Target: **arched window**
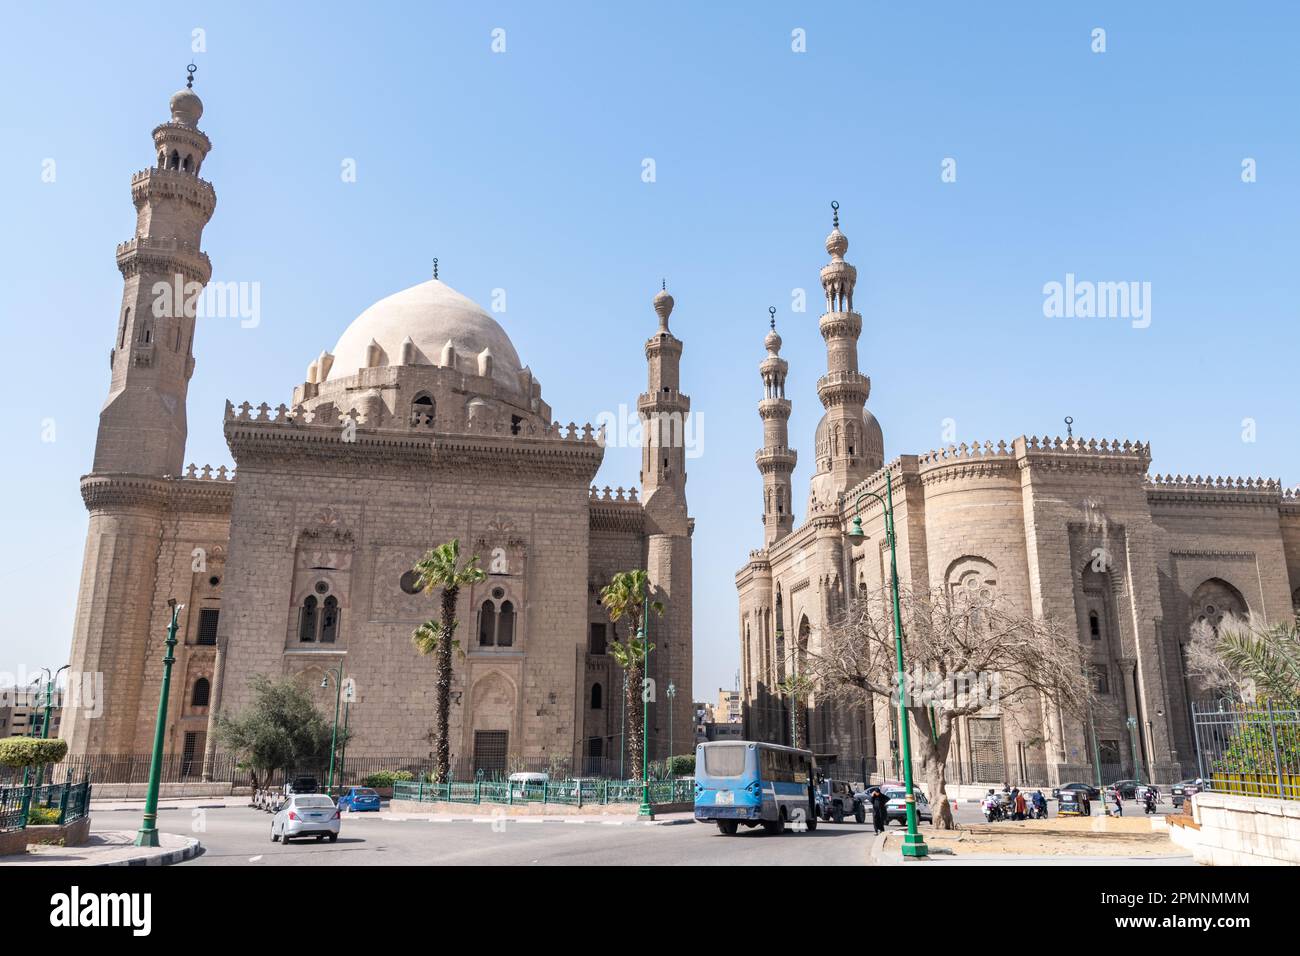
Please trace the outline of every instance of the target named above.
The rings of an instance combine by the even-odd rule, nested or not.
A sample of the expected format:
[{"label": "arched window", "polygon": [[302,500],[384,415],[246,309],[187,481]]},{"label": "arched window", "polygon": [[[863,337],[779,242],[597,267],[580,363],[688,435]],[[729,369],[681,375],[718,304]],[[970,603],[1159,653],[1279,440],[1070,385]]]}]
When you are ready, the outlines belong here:
[{"label": "arched window", "polygon": [[513,640],[515,616],[513,605],[508,599],[501,605],[497,625],[497,646],[508,647],[513,645]]},{"label": "arched window", "polygon": [[138,344],[145,345],[150,345],[152,341],[152,328],[149,321],[145,321],[141,325],[137,338]]},{"label": "arched window", "polygon": [[1100,621],[1097,611],[1089,611],[1089,632],[1092,640],[1100,641],[1101,637]]},{"label": "arched window", "polygon": [[411,425],[432,425],[434,420],[436,407],[433,399],[426,394],[421,393],[413,400],[411,408]]},{"label": "arched window", "polygon": [[1245,618],[1249,612],[1246,603],[1239,591],[1229,583],[1217,578],[1212,578],[1205,581],[1195,589],[1192,596],[1190,612],[1192,625],[1204,622],[1216,630],[1226,615]]},{"label": "arched window", "polygon": [[158,168],[162,169],[166,167],[166,156],[165,151],[160,151],[158,158]]},{"label": "arched window", "polygon": [[131,311],[129,306],[125,311],[123,316],[119,340],[119,349],[124,348],[127,327],[129,323],[130,315]]},{"label": "arched window", "polygon": [[602,684],[596,683],[591,687],[590,708],[594,710],[601,710],[603,705],[602,694],[603,696]]},{"label": "arched window", "polygon": [[479,618],[479,646],[489,647],[495,645],[496,623],[496,614],[495,607],[490,600],[485,600],[481,606]]},{"label": "arched window", "polygon": [[299,642],[314,642],[316,638],[316,630],[318,611],[318,603],[315,595],[309,595],[304,601],[299,613]]},{"label": "arched window", "polygon": [[209,705],[210,695],[210,681],[206,678],[199,678],[195,683],[192,690],[191,703],[193,707],[205,707]]},{"label": "arched window", "polygon": [[181,168],[185,171],[190,171],[192,163],[192,155],[187,154],[185,158],[182,163],[182,167]]},{"label": "arched window", "polygon": [[173,150],[170,157],[170,161],[169,165],[170,169],[177,170],[180,166],[180,157],[177,150]]},{"label": "arched window", "polygon": [[337,637],[340,614],[337,598],[332,595],[324,599],[321,627],[321,643],[334,643]]}]

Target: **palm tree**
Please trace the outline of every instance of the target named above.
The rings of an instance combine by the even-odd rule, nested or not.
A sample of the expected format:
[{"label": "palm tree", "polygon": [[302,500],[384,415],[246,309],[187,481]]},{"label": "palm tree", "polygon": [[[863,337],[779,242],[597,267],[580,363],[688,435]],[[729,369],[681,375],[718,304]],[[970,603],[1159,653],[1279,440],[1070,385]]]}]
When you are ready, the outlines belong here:
[{"label": "palm tree", "polygon": [[1216,650],[1230,670],[1253,682],[1256,690],[1260,695],[1277,702],[1293,703],[1300,699],[1300,621],[1284,622],[1269,626],[1262,618],[1252,614],[1247,620],[1227,615],[1218,627]]},{"label": "palm tree", "polygon": [[457,623],[455,615],[460,588],[486,580],[486,574],[478,565],[478,556],[472,556],[461,564],[459,539],[452,540],[428,551],[411,569],[418,575],[417,589],[427,592],[440,591],[441,613],[436,631],[429,626],[435,622],[428,622],[416,631],[413,638],[423,653],[436,653],[436,709],[435,772],[439,781],[446,782],[450,777],[449,730],[453,639]]},{"label": "palm tree", "polygon": [[626,671],[625,694],[627,721],[628,754],[633,770],[633,779],[641,777],[643,743],[641,739],[642,721],[638,706],[642,704],[645,663],[649,654],[655,647],[641,634],[647,609],[662,617],[664,608],[661,602],[648,600],[648,574],[643,568],[631,571],[619,572],[601,592],[601,601],[614,625],[627,618],[630,634],[627,642],[611,641],[610,652],[619,666]]}]

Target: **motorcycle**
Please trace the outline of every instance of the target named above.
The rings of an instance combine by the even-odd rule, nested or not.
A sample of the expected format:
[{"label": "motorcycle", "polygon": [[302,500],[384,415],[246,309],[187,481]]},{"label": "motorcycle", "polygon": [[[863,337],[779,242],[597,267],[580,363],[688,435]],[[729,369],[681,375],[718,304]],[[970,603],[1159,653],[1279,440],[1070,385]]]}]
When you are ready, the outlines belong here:
[{"label": "motorcycle", "polygon": [[996,801],[987,801],[983,807],[983,811],[986,823],[990,823],[1000,821],[1006,818],[1005,812],[1001,803]]}]

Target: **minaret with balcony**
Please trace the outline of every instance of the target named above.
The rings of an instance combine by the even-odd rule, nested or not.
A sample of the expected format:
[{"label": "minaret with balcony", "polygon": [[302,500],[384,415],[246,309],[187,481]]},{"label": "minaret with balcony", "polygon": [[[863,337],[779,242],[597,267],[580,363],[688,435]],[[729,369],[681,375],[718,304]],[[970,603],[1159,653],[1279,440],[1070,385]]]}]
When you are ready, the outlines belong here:
[{"label": "minaret with balcony", "polygon": [[756,452],[756,463],[763,480],[763,509],[764,547],[769,547],[793,529],[792,484],[791,477],[797,461],[797,452],[788,446],[788,424],[793,405],[784,392],[789,363],[779,355],[783,339],[775,330],[775,307],[769,309],[771,328],[764,341],[767,354],[759,366],[764,389],[763,397],[757,407],[763,423],[763,446]]}]

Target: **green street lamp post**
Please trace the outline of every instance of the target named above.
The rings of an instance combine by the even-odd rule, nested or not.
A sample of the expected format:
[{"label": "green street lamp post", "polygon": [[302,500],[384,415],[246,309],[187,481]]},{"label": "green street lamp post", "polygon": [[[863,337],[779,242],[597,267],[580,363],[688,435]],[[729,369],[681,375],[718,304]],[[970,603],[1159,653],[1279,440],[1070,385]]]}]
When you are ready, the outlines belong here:
[{"label": "green street lamp post", "polygon": [[1093,751],[1093,757],[1095,772],[1095,784],[1100,797],[1104,815],[1108,816],[1110,812],[1105,800],[1105,793],[1103,785],[1100,763],[1100,754],[1092,709],[1089,707],[1088,716],[1089,729]]},{"label": "green street lamp post", "polygon": [[146,802],[141,826],[136,835],[135,846],[159,847],[159,837],[156,823],[169,692],[172,667],[175,661],[174,653],[179,613],[184,607],[173,598],[167,601],[172,613],[165,643],[166,651],[163,660],[164,670],[156,722]]},{"label": "green street lamp post", "polygon": [[[666,690],[669,703],[669,737],[668,760],[671,768],[671,763],[673,759],[673,704],[676,694],[675,684],[671,680]],[[671,776],[671,769],[668,775]]]},{"label": "green street lamp post", "polygon": [[653,817],[653,810],[650,803],[648,775],[648,722],[649,702],[647,697],[649,662],[648,623],[650,610],[648,594],[644,593],[640,634],[640,639],[643,651],[642,709],[643,713],[642,756],[643,760],[642,773],[642,800],[637,812],[639,817]]},{"label": "green street lamp post", "polygon": [[[45,703],[42,724],[41,739],[48,739],[51,719],[53,690],[59,674],[70,667],[70,665],[63,665],[51,675],[48,668],[41,668],[47,674],[47,680],[45,688]],[[40,765],[37,772],[36,786],[39,787],[43,785],[44,765]]]},{"label": "green street lamp post", "polygon": [[627,721],[627,674],[625,669],[623,675],[622,716],[620,727],[620,780],[627,780],[625,763],[626,753]]},{"label": "green street lamp post", "polygon": [[[887,485],[885,498],[874,492],[864,492],[858,495],[853,509],[858,513],[863,499],[869,497],[879,501],[883,509],[886,539],[889,546],[893,624],[895,643],[899,721],[904,777],[907,832],[902,849],[903,857],[922,858],[928,856],[928,848],[918,830],[911,755],[909,722],[906,708],[904,651],[896,554],[896,537],[892,499],[892,475],[887,475]],[[866,540],[859,515],[855,517],[847,536],[850,542],[855,544]]]},{"label": "green street lamp post", "polygon": [[1137,731],[1138,723],[1137,718],[1133,716],[1129,716],[1126,721],[1126,725],[1129,729],[1134,771],[1135,778],[1137,785],[1141,786],[1143,782],[1142,777],[1142,768],[1139,760],[1137,736]]},{"label": "green street lamp post", "polygon": [[338,728],[343,678],[343,660],[340,656],[337,674],[327,671],[321,682],[321,688],[327,688],[330,680],[333,679],[336,687],[336,697],[332,731],[331,749],[326,791],[327,796],[333,792],[335,762],[337,747]]}]

